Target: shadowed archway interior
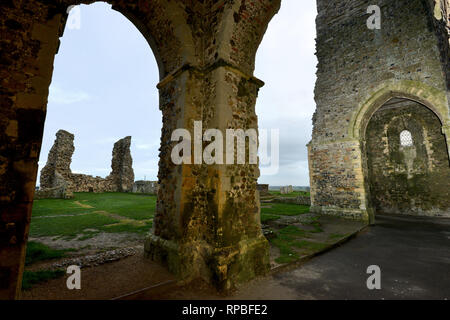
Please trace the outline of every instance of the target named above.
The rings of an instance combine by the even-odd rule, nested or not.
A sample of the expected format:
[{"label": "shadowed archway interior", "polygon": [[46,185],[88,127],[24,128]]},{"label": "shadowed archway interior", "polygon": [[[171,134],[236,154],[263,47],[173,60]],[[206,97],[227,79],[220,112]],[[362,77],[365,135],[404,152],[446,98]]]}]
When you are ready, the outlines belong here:
[{"label": "shadowed archway interior", "polygon": [[432,110],[412,100],[401,98],[392,98],[374,113],[367,126],[365,137],[365,152],[367,164],[367,173],[369,196],[369,200],[376,213],[421,215],[432,216],[450,216],[450,168],[445,136],[443,132],[440,120]]}]

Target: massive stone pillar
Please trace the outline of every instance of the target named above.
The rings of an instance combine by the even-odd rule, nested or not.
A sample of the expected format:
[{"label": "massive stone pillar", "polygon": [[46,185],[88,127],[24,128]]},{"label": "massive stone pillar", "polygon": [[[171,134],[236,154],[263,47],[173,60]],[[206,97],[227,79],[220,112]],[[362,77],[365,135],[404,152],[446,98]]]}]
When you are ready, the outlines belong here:
[{"label": "massive stone pillar", "polygon": [[[269,250],[267,241],[262,234],[260,224],[260,208],[256,187],[259,171],[257,164],[250,164],[248,158],[245,165],[210,164],[189,164],[175,165],[171,159],[171,154],[178,141],[168,143],[175,129],[188,129],[193,140],[201,139],[208,129],[219,129],[225,138],[227,129],[241,130],[257,129],[257,118],[255,112],[255,104],[258,91],[263,83],[252,76],[256,51],[269,21],[278,8],[278,1],[237,1],[223,5],[207,4],[208,15],[199,17],[198,30],[206,30],[203,39],[205,47],[203,63],[198,66],[184,65],[160,82],[160,106],[163,113],[163,132],[160,159],[158,203],[153,232],[146,243],[145,249],[148,256],[164,263],[182,279],[202,278],[225,290],[266,272],[269,267]],[[201,157],[202,150],[193,150],[189,162],[193,163]],[[201,128],[200,134],[195,132],[195,121]]]},{"label": "massive stone pillar", "polygon": [[[134,1],[110,0],[113,8],[126,16],[140,31],[147,40],[155,55],[159,67],[161,82],[159,86],[164,125],[162,133],[159,176],[159,197],[152,235],[146,243],[146,252],[155,260],[166,262],[170,269],[186,280],[200,277],[215,283],[222,288],[227,288],[265,272],[268,268],[268,244],[261,234],[256,183],[259,174],[257,165],[175,165],[169,157],[174,143],[170,141],[173,129],[182,128],[193,131],[193,121],[199,121],[203,129],[257,129],[257,119],[254,108],[258,89],[263,83],[253,77],[255,54],[269,22],[279,8],[280,0],[195,1],[175,0]],[[0,152],[0,298],[16,298],[20,290],[31,211],[49,87],[53,68],[53,62],[64,26],[69,6],[94,1],[66,0],[52,2],[41,0],[18,1],[8,0],[0,3],[1,52]]]},{"label": "massive stone pillar", "polygon": [[0,5],[0,66],[1,70],[0,99],[0,299],[16,298],[20,291],[26,245],[37,173],[37,167],[42,139],[48,91],[50,83],[54,56],[57,50],[63,14],[56,12],[49,14],[50,8],[35,1],[2,1]]},{"label": "massive stone pillar", "polygon": [[[190,131],[192,139],[201,139],[207,129],[219,129],[225,137],[226,129],[257,129],[257,119],[255,113],[255,103],[258,90],[261,83],[252,77],[248,77],[238,70],[224,63],[219,63],[204,70],[188,69],[169,82],[161,84],[161,107],[164,117],[164,124],[159,175],[160,183],[157,213],[154,223],[154,232],[146,242],[146,252],[154,259],[165,263],[182,278],[190,279],[200,277],[214,281],[221,288],[227,289],[234,284],[265,273],[269,266],[268,243],[261,233],[259,203],[256,188],[259,171],[257,164],[236,165],[218,164],[194,164],[194,157],[202,157],[203,150],[193,150],[191,164],[174,165],[171,158],[172,151],[178,141],[169,143],[173,131],[179,128],[185,128]],[[195,138],[195,121],[202,128]],[[179,91],[174,102],[173,96],[166,93]],[[222,158],[226,161],[225,152]],[[204,142],[199,146],[207,146]]]},{"label": "massive stone pillar", "polygon": [[[435,29],[429,27],[433,25],[433,6],[429,6],[426,1],[419,0],[377,1],[376,5],[380,8],[381,20],[380,29],[368,28],[368,19],[376,13],[372,9],[368,15],[368,7],[376,3],[367,0],[335,1],[318,0],[317,35],[317,56],[319,60],[315,93],[317,108],[313,120],[314,126],[312,140],[309,146],[309,156],[312,206],[315,211],[370,221],[373,212],[370,200],[367,179],[367,166],[365,146],[365,133],[368,122],[377,109],[392,98],[407,98],[427,106],[439,116],[444,126],[448,125],[449,119],[448,88],[444,71],[448,65],[448,56],[446,61],[442,58],[447,52]],[[447,21],[440,21],[439,25],[445,25]],[[441,33],[448,43],[448,37]]]}]

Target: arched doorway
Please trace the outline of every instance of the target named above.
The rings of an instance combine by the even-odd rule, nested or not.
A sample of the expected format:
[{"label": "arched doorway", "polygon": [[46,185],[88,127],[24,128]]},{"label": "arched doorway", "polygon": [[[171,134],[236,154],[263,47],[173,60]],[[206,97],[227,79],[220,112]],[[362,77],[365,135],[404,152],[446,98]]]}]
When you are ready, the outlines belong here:
[{"label": "arched doorway", "polygon": [[[257,119],[254,110],[258,90],[264,83],[253,76],[255,53],[270,21],[280,7],[280,0],[260,0],[250,7],[244,5],[237,14],[234,2],[212,7],[210,2],[190,4],[178,1],[163,0],[131,2],[108,0],[114,9],[122,13],[140,30],[152,49],[159,67],[159,105],[163,118],[158,179],[160,187],[152,234],[147,239],[144,249],[148,257],[163,263],[181,278],[190,280],[199,277],[225,289],[267,272],[270,266],[268,244],[262,233],[259,218],[256,184],[259,174],[256,165],[223,164],[209,167],[205,171],[205,165],[175,164],[171,158],[172,150],[178,142],[171,139],[172,133],[180,127],[194,133],[194,121],[201,121],[203,129],[257,129]],[[22,272],[37,173],[37,166],[42,140],[49,86],[51,81],[54,59],[66,21],[68,6],[97,1],[71,0],[54,2],[31,0],[24,4],[20,2],[8,2],[2,7],[2,30],[9,36],[0,55],[5,66],[1,99],[4,112],[0,113],[0,188],[2,192],[0,199],[1,216],[0,227],[0,297],[16,298]]]},{"label": "arched doorway", "polygon": [[[135,180],[145,186],[157,180],[158,156],[162,118],[158,105],[158,92],[156,88],[159,72],[152,53],[145,38],[128,19],[105,3],[97,3],[72,7],[55,60],[40,158],[39,169],[41,177],[37,179],[41,189],[35,193],[27,246],[26,265],[23,278],[22,297],[41,295],[31,293],[36,286],[28,281],[41,274],[51,274],[48,268],[36,270],[36,258],[43,249],[61,253],[60,260],[90,257],[96,259],[102,255],[128,251],[142,256],[145,237],[151,228],[156,206],[156,189],[133,190]],[[64,286],[59,296],[70,295],[74,300],[81,291],[66,290]],[[144,283],[141,272],[131,277],[140,283]],[[120,292],[110,294],[117,295],[130,290],[122,283]],[[82,290],[86,293],[92,285],[88,284]],[[52,264],[59,262],[43,259]],[[80,28],[75,28],[77,18]],[[124,275],[131,272],[119,272]]]},{"label": "arched doorway", "polygon": [[432,216],[450,216],[450,169],[446,138],[443,133],[441,120],[431,109],[418,102],[399,96],[390,99],[374,112],[368,121],[365,131],[365,139],[363,144],[366,161],[366,185],[369,203],[376,213],[421,215]]}]

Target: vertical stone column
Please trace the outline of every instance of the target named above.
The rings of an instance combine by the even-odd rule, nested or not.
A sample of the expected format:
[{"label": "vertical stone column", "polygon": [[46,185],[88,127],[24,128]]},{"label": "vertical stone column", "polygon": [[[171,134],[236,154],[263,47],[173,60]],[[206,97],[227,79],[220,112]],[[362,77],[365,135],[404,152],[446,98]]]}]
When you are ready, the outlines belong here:
[{"label": "vertical stone column", "polygon": [[[214,65],[201,70],[194,68],[182,69],[167,81],[160,84],[161,109],[163,113],[163,132],[160,159],[158,203],[153,233],[147,240],[145,249],[148,256],[167,265],[169,269],[183,279],[202,278],[217,285],[220,289],[228,289],[239,283],[265,273],[269,267],[268,243],[261,233],[259,203],[256,187],[259,170],[257,165],[247,165],[207,164],[189,164],[175,165],[170,158],[174,146],[179,142],[169,143],[173,131],[180,128],[189,130],[194,140],[194,120],[202,124],[202,135],[208,129],[219,129],[225,138],[227,129],[257,129],[257,119],[254,108],[258,89],[262,82],[250,77],[244,76],[239,70],[224,66]],[[204,151],[192,149],[191,163]],[[226,161],[225,140],[223,159]]]},{"label": "vertical stone column", "polygon": [[109,177],[112,181],[114,188],[113,192],[131,192],[134,184],[134,173],[132,165],[132,158],[130,150],[131,142],[131,136],[122,139],[116,142],[113,149],[112,154],[112,159],[111,166],[112,170]]},{"label": "vertical stone column", "polygon": [[1,41],[1,64],[0,137],[0,299],[13,299],[18,297],[20,290],[32,205],[45,117],[48,89],[51,79],[53,60],[58,47],[58,41],[63,20],[63,15],[55,13],[33,1],[20,4],[19,8],[2,4],[1,31],[3,35]]},{"label": "vertical stone column", "polygon": [[74,136],[73,134],[63,130],[59,130],[56,134],[56,139],[49,153],[47,162],[41,172],[40,181],[40,188],[45,189],[53,188],[58,186],[58,173],[65,181],[70,182],[72,173],[70,167],[72,161],[72,157],[75,150],[74,143]]}]

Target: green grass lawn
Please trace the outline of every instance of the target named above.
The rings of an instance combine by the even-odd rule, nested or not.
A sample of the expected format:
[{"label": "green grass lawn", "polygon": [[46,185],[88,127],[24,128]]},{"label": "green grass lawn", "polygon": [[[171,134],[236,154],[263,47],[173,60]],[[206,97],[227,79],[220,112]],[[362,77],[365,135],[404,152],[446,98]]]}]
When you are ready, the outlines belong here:
[{"label": "green grass lawn", "polygon": [[156,196],[152,195],[144,195],[124,193],[103,193],[99,194],[89,193],[76,193],[73,199],[49,199],[35,200],[33,205],[32,218],[30,229],[30,233],[31,237],[51,236],[55,237],[59,236],[69,238],[81,235],[85,238],[91,237],[100,232],[119,233],[126,232],[143,234],[149,231],[152,225],[151,220],[154,216],[156,205]]},{"label": "green grass lawn", "polygon": [[[138,220],[143,220],[153,218],[156,206],[156,195],[145,195],[125,193],[75,193],[74,199],[49,199],[35,200],[33,206],[33,217],[46,216],[64,214],[77,214],[98,211],[105,211]],[[92,206],[94,208],[84,208],[76,204],[77,201],[84,205]]]},{"label": "green grass lawn", "polygon": [[36,262],[54,259],[61,258],[65,256],[67,252],[73,251],[73,249],[59,250],[53,249],[41,243],[33,241],[29,241],[27,244],[26,257],[25,265],[30,265]]},{"label": "green grass lawn", "polygon": [[59,278],[65,275],[65,271],[63,270],[44,270],[40,271],[24,271],[23,276],[22,284],[22,288],[23,290],[27,290],[31,289],[33,285],[40,283],[50,281],[48,280]]},{"label": "green grass lawn", "polygon": [[[30,227],[30,236],[35,238],[44,237],[52,237],[60,239],[72,239],[76,236],[78,240],[90,239],[101,232],[114,233],[130,233],[144,235],[151,229],[152,223],[156,208],[156,195],[149,195],[122,193],[75,193],[74,199],[49,199],[35,200],[33,204],[32,219]],[[265,222],[279,219],[283,216],[294,216],[309,213],[309,207],[293,204],[270,203],[261,209],[261,220]],[[297,253],[291,248],[300,246],[307,247],[312,244],[299,242],[294,239],[302,231],[288,228],[280,233],[274,241],[274,245],[278,246],[282,253],[279,261],[289,261],[298,258]],[[56,250],[35,241],[30,241],[27,248],[26,265],[30,265],[36,262],[66,257],[67,253],[76,249]],[[43,271],[24,271],[23,289],[30,289],[34,284],[47,281],[64,275],[64,271],[41,270]]]},{"label": "green grass lawn", "polygon": [[[45,245],[38,242],[30,241],[27,243],[26,258],[25,265],[28,266],[40,261],[43,261],[61,258],[65,257],[67,252],[73,251],[73,249],[59,250],[53,249]],[[66,273],[62,270],[49,270],[33,271],[25,270],[23,274],[22,289],[25,290],[31,289],[33,285],[57,278],[61,277]]]},{"label": "green grass lawn", "polygon": [[[145,235],[151,228],[156,206],[156,196],[125,193],[76,193],[73,199],[49,199],[35,200],[33,205],[32,220],[30,230],[30,235],[37,238],[45,236],[65,238],[69,239],[78,236],[80,240],[88,239],[101,232],[114,233],[121,233],[125,232]],[[296,216],[309,212],[309,207],[293,204],[270,203],[264,204],[261,210],[261,222],[266,222],[279,219],[283,216]]]},{"label": "green grass lawn", "polygon": [[309,212],[310,208],[309,206],[290,204],[271,203],[262,205],[267,207],[261,207],[261,220],[263,223],[266,222],[279,219],[282,216],[295,216],[307,213]]},{"label": "green grass lawn", "polygon": [[310,237],[310,232],[294,226],[289,226],[280,230],[276,233],[277,237],[269,241],[280,250],[280,255],[275,261],[280,264],[289,263],[296,261],[300,258],[300,254],[308,254],[319,251],[325,248],[328,245],[325,243],[307,240],[304,239]]}]

